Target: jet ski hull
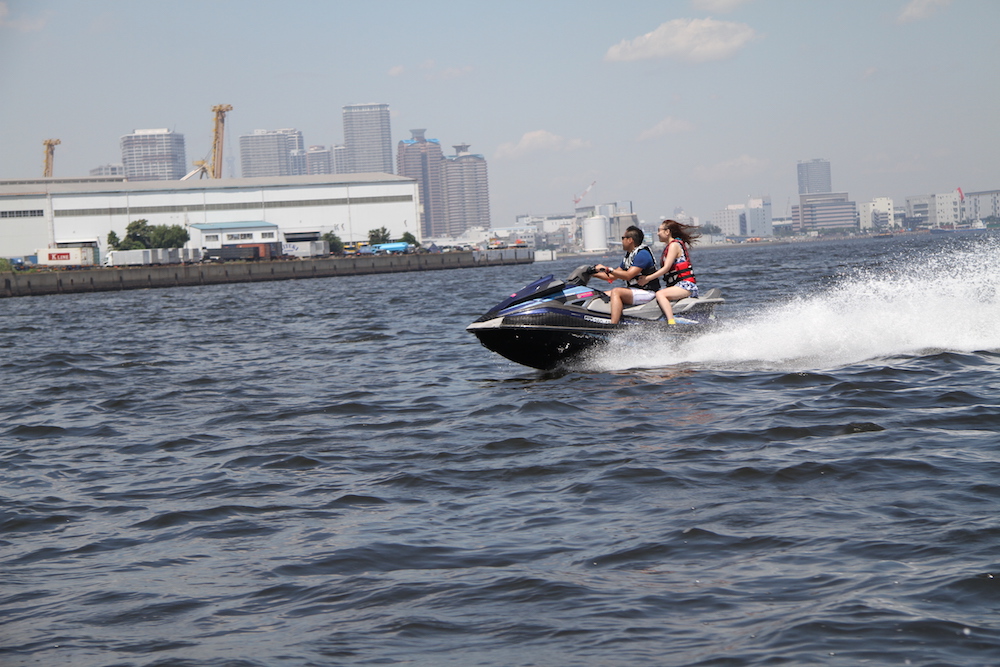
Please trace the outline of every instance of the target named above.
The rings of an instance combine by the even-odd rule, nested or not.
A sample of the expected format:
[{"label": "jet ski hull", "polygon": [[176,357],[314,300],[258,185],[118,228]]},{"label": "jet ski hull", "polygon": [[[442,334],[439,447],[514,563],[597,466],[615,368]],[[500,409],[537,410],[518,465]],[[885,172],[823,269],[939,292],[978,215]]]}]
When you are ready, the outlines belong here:
[{"label": "jet ski hull", "polygon": [[536,326],[523,326],[510,325],[491,328],[481,328],[472,330],[484,347],[510,360],[523,365],[542,370],[551,370],[561,365],[591,349],[606,344],[610,338],[610,333],[603,333]]}]

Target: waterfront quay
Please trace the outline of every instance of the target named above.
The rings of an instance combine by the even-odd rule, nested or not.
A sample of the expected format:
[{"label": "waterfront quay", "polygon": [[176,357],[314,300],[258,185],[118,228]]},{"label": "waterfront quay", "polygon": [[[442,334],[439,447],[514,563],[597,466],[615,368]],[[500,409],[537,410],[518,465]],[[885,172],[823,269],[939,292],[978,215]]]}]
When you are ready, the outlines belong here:
[{"label": "waterfront quay", "polygon": [[247,282],[255,282],[417,271],[425,271],[533,263],[534,250],[518,248],[498,250],[390,255],[366,255],[353,257],[244,262],[208,263],[133,267],[87,268],[69,270],[0,272],[0,298],[54,294],[142,289]]}]

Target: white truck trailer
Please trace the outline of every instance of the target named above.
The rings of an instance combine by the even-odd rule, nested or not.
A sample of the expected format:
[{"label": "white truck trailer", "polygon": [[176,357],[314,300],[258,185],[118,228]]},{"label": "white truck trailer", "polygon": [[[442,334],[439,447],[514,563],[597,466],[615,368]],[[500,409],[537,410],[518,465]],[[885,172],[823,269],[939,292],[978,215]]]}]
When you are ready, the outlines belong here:
[{"label": "white truck trailer", "polygon": [[85,247],[49,248],[38,249],[36,252],[37,264],[43,266],[61,266],[65,267],[76,266],[90,266],[97,265],[96,248],[89,246]]}]

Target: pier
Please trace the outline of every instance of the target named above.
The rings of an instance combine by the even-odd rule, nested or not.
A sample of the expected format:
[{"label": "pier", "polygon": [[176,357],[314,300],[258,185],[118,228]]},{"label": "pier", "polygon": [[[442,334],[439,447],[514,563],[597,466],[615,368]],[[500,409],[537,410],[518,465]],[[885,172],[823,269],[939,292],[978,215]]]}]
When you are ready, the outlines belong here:
[{"label": "pier", "polygon": [[0,272],[0,298],[86,292],[112,291],[202,285],[283,280],[466,268],[533,263],[534,250],[519,248],[498,250],[388,255],[366,255],[337,258],[187,264],[132,267],[98,267],[67,270]]}]

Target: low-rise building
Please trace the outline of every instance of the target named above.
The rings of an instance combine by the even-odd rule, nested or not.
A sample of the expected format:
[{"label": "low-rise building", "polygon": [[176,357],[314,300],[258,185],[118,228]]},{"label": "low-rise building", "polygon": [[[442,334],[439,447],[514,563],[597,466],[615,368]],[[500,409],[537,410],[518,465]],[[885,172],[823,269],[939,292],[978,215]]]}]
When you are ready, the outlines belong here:
[{"label": "low-rise building", "polygon": [[733,204],[715,213],[713,223],[719,227],[722,233],[728,236],[747,237],[769,237],[774,235],[772,218],[770,197],[764,197],[749,198],[745,204]]},{"label": "low-rise building", "polygon": [[962,219],[967,222],[985,221],[1000,222],[1000,190],[963,193],[962,198]]},{"label": "low-rise building", "polygon": [[800,204],[792,207],[792,214],[795,221],[797,232],[821,232],[826,230],[845,229],[856,229],[858,225],[857,203],[849,200],[849,193],[818,193],[800,195]]}]

